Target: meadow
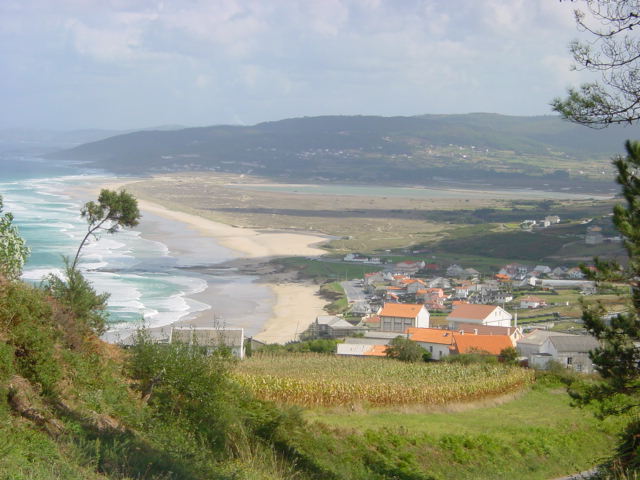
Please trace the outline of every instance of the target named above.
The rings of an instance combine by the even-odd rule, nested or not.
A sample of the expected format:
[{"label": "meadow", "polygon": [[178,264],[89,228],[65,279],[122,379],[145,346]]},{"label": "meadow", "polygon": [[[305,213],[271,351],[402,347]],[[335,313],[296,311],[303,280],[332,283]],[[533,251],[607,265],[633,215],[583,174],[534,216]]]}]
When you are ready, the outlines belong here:
[{"label": "meadow", "polygon": [[445,363],[424,363],[408,364],[384,358],[355,358],[310,354],[283,355],[257,354],[238,365],[235,371],[235,379],[261,399],[307,407],[363,406],[370,407],[409,405],[428,406],[440,406],[451,403],[475,401],[515,392],[530,384],[534,379],[531,371],[499,364],[475,364],[467,366]]},{"label": "meadow", "polygon": [[[575,236],[566,237],[566,232],[547,230],[543,236],[539,233],[521,233],[518,223],[527,218],[540,218],[553,213],[573,222],[583,218],[609,214],[612,201],[593,199],[551,200],[533,199],[521,200],[516,192],[510,197],[493,198],[462,190],[450,190],[451,197],[415,198],[376,194],[376,186],[354,187],[371,194],[354,195],[342,190],[342,194],[294,193],[295,186],[289,186],[283,191],[264,191],[255,188],[269,181],[258,177],[206,172],[161,175],[128,184],[126,188],[141,198],[145,198],[168,207],[231,225],[262,229],[281,229],[323,233],[334,237],[325,247],[329,253],[341,254],[345,252],[383,253],[387,250],[401,250],[419,246],[436,250],[438,255],[448,254],[474,256],[520,258],[526,250],[520,247],[525,240],[535,254],[527,254],[533,260],[553,254],[565,244],[577,240]],[[554,248],[539,248],[541,242],[553,242]],[[322,188],[310,188],[309,191],[322,192]]]}]

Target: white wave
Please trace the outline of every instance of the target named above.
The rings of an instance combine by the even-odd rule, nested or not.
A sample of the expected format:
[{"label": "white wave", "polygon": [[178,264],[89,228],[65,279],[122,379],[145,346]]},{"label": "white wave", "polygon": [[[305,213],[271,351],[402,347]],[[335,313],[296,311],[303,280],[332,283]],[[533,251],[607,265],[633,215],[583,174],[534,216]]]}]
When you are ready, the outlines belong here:
[{"label": "white wave", "polygon": [[28,281],[41,281],[45,276],[46,278],[49,274],[53,274],[61,278],[64,274],[60,268],[41,268],[39,269],[31,269],[23,271],[21,278]]}]

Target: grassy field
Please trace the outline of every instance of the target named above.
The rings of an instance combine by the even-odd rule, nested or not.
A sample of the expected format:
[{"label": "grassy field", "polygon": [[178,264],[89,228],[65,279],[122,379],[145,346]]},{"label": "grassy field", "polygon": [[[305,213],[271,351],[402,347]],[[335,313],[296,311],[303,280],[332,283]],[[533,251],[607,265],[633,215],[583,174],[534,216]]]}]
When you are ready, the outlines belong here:
[{"label": "grassy field", "polygon": [[342,281],[363,278],[365,273],[380,271],[381,265],[370,265],[328,262],[309,259],[304,257],[288,257],[272,261],[284,266],[288,269],[297,270],[300,278],[313,278],[319,281],[332,280]]},{"label": "grassy field", "polygon": [[510,306],[512,308],[519,306],[520,298],[531,295],[540,297],[545,300],[547,306],[541,308],[522,310],[518,310],[518,323],[522,325],[528,323],[534,323],[539,321],[550,320],[549,315],[557,313],[559,317],[568,317],[577,319],[582,318],[583,304],[589,305],[599,303],[610,313],[622,312],[626,307],[626,298],[613,294],[598,294],[585,296],[581,294],[579,290],[571,289],[556,290],[556,294],[550,294],[544,291],[536,292],[527,291],[515,297]]},{"label": "grassy field", "polygon": [[590,412],[572,407],[569,397],[561,386],[545,387],[538,385],[507,403],[492,405],[477,405],[462,411],[445,411],[429,413],[405,413],[391,409],[384,411],[342,411],[319,409],[308,410],[305,414],[306,418],[330,431],[342,433],[354,445],[366,438],[371,444],[378,439],[381,449],[386,441],[387,448],[396,449],[405,456],[407,464],[426,470],[437,480],[481,479],[548,479],[588,469],[610,454],[615,437],[621,426],[620,419],[597,420]]},{"label": "grassy field", "polygon": [[[384,359],[347,359],[318,355],[254,356],[237,367],[235,377],[261,397],[282,404],[305,405],[304,416],[314,433],[314,442],[291,441],[327,471],[338,472],[336,458],[366,458],[370,468],[386,472],[385,478],[420,480],[497,479],[547,479],[588,469],[610,454],[623,422],[619,419],[598,420],[589,411],[572,407],[564,386],[552,376],[533,382],[531,371],[519,369],[504,371],[502,366],[429,364],[411,365]],[[516,370],[524,375],[513,384],[495,389],[497,379],[505,379]],[[341,466],[337,478],[350,478],[351,473]],[[422,397],[424,404],[416,405],[416,397]],[[368,397],[373,392],[379,397]]]},{"label": "grassy field", "polygon": [[[459,190],[459,197],[441,198],[411,198],[386,196],[302,194],[298,193],[267,191],[239,187],[250,187],[266,180],[245,176],[205,173],[196,174],[182,173],[161,176],[129,184],[126,188],[136,195],[176,209],[232,225],[256,228],[289,229],[319,232],[337,237],[326,246],[328,251],[336,253],[353,252],[371,253],[417,246],[434,249],[439,254],[465,255],[469,257],[488,257],[537,260],[554,253],[568,242],[575,241],[576,237],[564,237],[565,232],[554,234],[553,228],[541,233],[527,234],[519,231],[519,223],[526,218],[540,218],[552,214],[576,221],[585,217],[595,217],[605,215],[611,211],[611,202],[594,200],[569,200],[557,201],[480,198],[468,198],[469,194]],[[586,226],[576,227],[582,232]]]},{"label": "grassy field", "polygon": [[384,358],[356,358],[329,356],[317,354],[293,355],[262,355],[258,354],[239,364],[236,370],[237,379],[262,399],[304,406],[331,406],[442,405],[452,402],[465,402],[489,398],[516,391],[532,382],[532,371],[497,364],[464,366],[459,364],[431,363],[408,364]]}]

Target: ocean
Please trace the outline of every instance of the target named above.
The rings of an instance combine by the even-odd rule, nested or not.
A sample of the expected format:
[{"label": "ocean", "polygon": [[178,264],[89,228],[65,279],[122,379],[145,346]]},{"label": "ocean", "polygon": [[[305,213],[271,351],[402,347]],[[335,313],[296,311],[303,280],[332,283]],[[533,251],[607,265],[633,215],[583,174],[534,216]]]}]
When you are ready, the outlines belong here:
[{"label": "ocean", "polygon": [[[141,326],[157,327],[198,316],[217,315],[216,324],[244,327],[248,335],[257,334],[270,315],[273,295],[266,286],[255,283],[255,277],[237,274],[233,269],[211,269],[211,273],[204,273],[205,269],[235,258],[233,252],[216,244],[211,238],[204,237],[180,223],[144,213],[138,228],[122,230],[114,234],[102,234],[85,246],[78,265],[98,293],[108,292],[109,329],[113,332],[130,331]],[[0,193],[4,201],[4,210],[13,214],[15,223],[32,251],[23,271],[23,280],[37,284],[48,274],[62,274],[64,256],[72,258],[88,228],[86,222],[80,215],[80,208],[86,201],[95,200],[87,187],[108,182],[109,177],[103,172],[88,169],[78,163],[44,160],[34,155],[0,152]]]}]

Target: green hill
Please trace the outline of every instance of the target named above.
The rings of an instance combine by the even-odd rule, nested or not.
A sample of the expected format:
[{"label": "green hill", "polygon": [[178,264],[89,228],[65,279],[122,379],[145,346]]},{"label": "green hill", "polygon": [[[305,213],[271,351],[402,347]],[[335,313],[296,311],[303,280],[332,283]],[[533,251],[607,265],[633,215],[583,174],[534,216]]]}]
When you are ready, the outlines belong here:
[{"label": "green hill", "polygon": [[[492,406],[472,405],[468,414],[415,414],[390,404],[384,411],[352,410],[302,410],[260,400],[236,379],[237,363],[224,355],[206,355],[196,347],[151,344],[142,336],[136,346],[126,351],[98,340],[75,316],[40,289],[20,282],[0,282],[0,479],[48,480],[53,479],[243,480],[264,479],[331,480],[438,479],[547,478],[586,468],[610,453],[619,424],[597,421],[592,415],[569,406],[568,396],[552,384],[552,389],[540,384],[518,400]],[[399,361],[370,358],[367,368],[385,372],[389,361],[397,371],[405,366]],[[330,355],[313,360],[325,371],[341,361]],[[285,364],[295,368],[297,355],[283,358]],[[351,378],[346,367],[342,374],[344,382]],[[276,381],[265,373],[265,380],[272,385]],[[544,415],[535,407],[546,404]],[[321,417],[321,423],[304,417]],[[513,419],[505,426],[504,415]]]},{"label": "green hill", "polygon": [[569,182],[584,189],[602,187],[603,170],[607,170],[610,157],[621,150],[626,138],[640,138],[639,127],[614,127],[604,130],[593,130],[566,122],[555,116],[521,117],[476,113],[464,115],[428,115],[409,117],[344,116],[306,117],[263,123],[252,126],[216,126],[165,131],[144,131],[115,136],[51,154],[53,158],[85,161],[117,173],[134,174],[188,170],[213,170],[257,175],[298,181],[425,184],[447,180],[495,184],[506,183],[514,187],[532,186],[563,187]]}]

